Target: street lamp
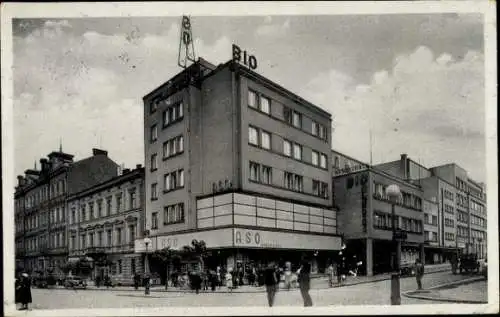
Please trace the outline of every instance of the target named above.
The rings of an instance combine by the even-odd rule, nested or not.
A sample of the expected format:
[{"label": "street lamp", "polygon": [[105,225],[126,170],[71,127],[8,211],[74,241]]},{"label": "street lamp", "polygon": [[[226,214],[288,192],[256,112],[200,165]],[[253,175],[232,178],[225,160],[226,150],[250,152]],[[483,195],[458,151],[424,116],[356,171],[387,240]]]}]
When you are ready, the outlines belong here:
[{"label": "street lamp", "polygon": [[144,238],[144,242],[146,251],[144,265],[145,285],[145,295],[149,295],[150,293],[150,285],[149,270],[148,253],[148,249],[149,243],[150,245],[152,241],[151,240],[149,237],[145,237],[147,238]]},{"label": "street lamp", "polygon": [[398,200],[401,196],[401,192],[398,185],[393,184],[386,187],[386,194],[391,202],[392,238],[393,247],[392,260],[391,287],[391,305],[401,305],[400,288],[400,269],[401,247],[400,236],[398,239],[397,234],[396,223],[395,206]]}]

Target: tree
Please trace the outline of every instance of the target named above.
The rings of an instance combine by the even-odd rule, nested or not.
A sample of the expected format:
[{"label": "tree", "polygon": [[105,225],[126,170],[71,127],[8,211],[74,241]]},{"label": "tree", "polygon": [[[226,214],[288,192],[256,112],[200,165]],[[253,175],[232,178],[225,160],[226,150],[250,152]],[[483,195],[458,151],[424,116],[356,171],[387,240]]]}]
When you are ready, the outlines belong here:
[{"label": "tree", "polygon": [[160,250],[156,250],[152,255],[152,262],[157,262],[161,268],[165,268],[165,271],[161,270],[159,275],[164,275],[161,273],[165,272],[165,287],[167,290],[168,286],[169,270],[170,262],[171,264],[173,258],[175,257],[177,252],[169,247],[167,247]]},{"label": "tree", "polygon": [[205,260],[209,255],[210,257],[210,253],[207,249],[205,241],[193,239],[191,243],[191,245],[188,245],[184,246],[182,250],[184,254],[191,257],[195,257],[198,261],[200,265],[200,270],[204,271]]}]

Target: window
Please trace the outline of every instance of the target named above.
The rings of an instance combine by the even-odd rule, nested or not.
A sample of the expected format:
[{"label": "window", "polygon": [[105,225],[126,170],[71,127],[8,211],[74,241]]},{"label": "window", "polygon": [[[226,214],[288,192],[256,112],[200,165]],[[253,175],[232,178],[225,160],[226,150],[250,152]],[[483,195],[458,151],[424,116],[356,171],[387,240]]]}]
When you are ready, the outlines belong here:
[{"label": "window", "polygon": [[184,222],[184,206],[183,202],[178,204],[164,207],[164,223],[165,225],[169,224],[178,223]]},{"label": "window", "polygon": [[111,213],[111,209],[112,197],[107,197],[106,200],[106,216],[109,216]]},{"label": "window", "polygon": [[165,174],[164,177],[164,191],[169,191],[171,189],[170,184],[170,174]]},{"label": "window", "polygon": [[94,203],[92,202],[90,203],[89,204],[89,215],[90,219],[94,219],[95,218],[94,209]]},{"label": "window", "polygon": [[150,132],[150,142],[154,142],[156,141],[158,136],[157,126],[156,124],[152,126]]},{"label": "window", "polygon": [[250,90],[248,92],[248,105],[253,108],[258,108],[257,97],[256,93]]},{"label": "window", "polygon": [[294,179],[293,178],[293,174],[288,172],[284,172],[284,187],[290,190],[293,190],[294,188],[293,183]]},{"label": "window", "polygon": [[294,175],[294,190],[299,192],[303,192],[303,177],[299,175]]},{"label": "window", "polygon": [[313,165],[318,166],[319,164],[319,154],[318,152],[313,150],[312,153],[312,157],[311,162]]},{"label": "window", "polygon": [[98,247],[102,247],[103,245],[103,233],[104,232],[100,231],[98,233]]},{"label": "window", "polygon": [[112,238],[112,230],[110,229],[108,230],[107,231],[107,246],[111,246],[113,245]]},{"label": "window", "polygon": [[180,102],[164,110],[162,116],[163,122],[163,126],[164,128],[173,123],[179,120],[183,117],[183,104],[184,103]]},{"label": "window", "polygon": [[80,236],[81,244],[81,249],[85,249],[86,247],[86,238],[85,234],[83,234]]},{"label": "window", "polygon": [[253,163],[255,162],[251,162],[249,163],[250,169],[250,180],[258,182],[260,181],[260,177],[259,172],[260,167],[259,164]]},{"label": "window", "polygon": [[82,218],[81,216],[81,221],[85,221],[87,220],[86,217],[86,209],[85,205],[82,205],[81,210]]},{"label": "window", "polygon": [[152,200],[156,200],[158,198],[157,195],[157,183],[153,183],[152,185],[151,183],[151,198]]},{"label": "window", "polygon": [[261,95],[260,102],[260,110],[265,113],[268,114],[270,114],[270,99],[266,97],[262,96]]},{"label": "window", "polygon": [[97,202],[98,216],[99,218],[102,217],[102,200],[98,200]]},{"label": "window", "polygon": [[94,233],[89,233],[89,247],[94,247]]},{"label": "window", "polygon": [[122,274],[122,268],[123,270],[122,264],[122,260],[120,259],[117,261],[118,265],[118,274]]},{"label": "window", "polygon": [[249,143],[254,145],[258,145],[258,136],[257,129],[253,128],[254,127],[249,127]]},{"label": "window", "polygon": [[179,169],[178,174],[179,187],[184,187],[184,171]]},{"label": "window", "polygon": [[183,137],[182,135],[178,137],[177,138],[177,153],[182,153],[183,151]]},{"label": "window", "polygon": [[152,215],[152,229],[157,229],[158,227],[158,214],[157,212],[153,212]]},{"label": "window", "polygon": [[136,227],[135,225],[131,225],[128,227],[129,231],[129,242],[133,242],[135,241]]},{"label": "window", "polygon": [[122,230],[121,228],[117,228],[116,230],[117,236],[117,245],[121,245],[122,243]]},{"label": "window", "polygon": [[72,235],[70,239],[70,249],[74,250],[75,248],[76,250],[76,236]]},{"label": "window", "polygon": [[320,167],[325,169],[327,168],[326,164],[327,166],[327,156],[325,154],[321,154],[320,157]]},{"label": "window", "polygon": [[156,99],[154,100],[150,103],[150,113],[154,113],[158,108],[159,100]]},{"label": "window", "polygon": [[284,140],[283,143],[283,151],[284,155],[288,156],[289,158],[291,155],[291,142],[287,140]]},{"label": "window", "polygon": [[318,128],[319,128],[318,124],[314,121],[312,121],[312,126],[311,133],[316,136],[318,135]]},{"label": "window", "polygon": [[271,184],[272,182],[272,171],[271,167],[266,166],[262,166],[262,183],[267,184]]},{"label": "window", "polygon": [[302,124],[302,120],[301,115],[300,113],[293,111],[293,118],[292,122],[293,126],[298,127],[296,128],[301,128]]},{"label": "window", "polygon": [[262,148],[266,149],[270,149],[271,147],[271,137],[270,133],[263,131],[261,131],[261,144]]},{"label": "window", "polygon": [[156,153],[151,155],[151,171],[153,171],[157,170],[157,155]]},{"label": "window", "polygon": [[129,191],[129,209],[133,209],[136,208],[136,190],[134,187],[133,189]]},{"label": "window", "polygon": [[116,195],[116,213],[119,213],[121,211],[122,195],[121,193]]},{"label": "window", "polygon": [[132,259],[131,260],[131,273],[136,273],[137,269],[136,268],[136,263],[134,258]]},{"label": "window", "polygon": [[298,144],[294,143],[293,147],[294,151],[294,158],[298,160],[301,160],[302,158],[302,146]]},{"label": "window", "polygon": [[71,223],[75,223],[77,222],[76,219],[76,209],[74,206],[71,210]]}]

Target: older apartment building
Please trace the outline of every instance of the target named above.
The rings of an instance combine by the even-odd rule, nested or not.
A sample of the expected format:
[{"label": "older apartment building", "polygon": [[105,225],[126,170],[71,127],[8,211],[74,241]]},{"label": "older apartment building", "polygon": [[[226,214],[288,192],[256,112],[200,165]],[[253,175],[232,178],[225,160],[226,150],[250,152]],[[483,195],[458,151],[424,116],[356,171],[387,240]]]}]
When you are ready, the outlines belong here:
[{"label": "older apartment building", "polygon": [[[201,59],[144,97],[145,160],[146,164],[146,226],[152,239],[152,249],[159,249],[167,246],[178,248],[190,243],[192,239],[205,240],[209,248],[218,250],[222,266],[233,267],[237,263],[283,260],[298,261],[302,253],[317,254],[313,265],[315,269],[324,266],[332,250],[339,250],[342,238],[337,234],[336,211],[332,206],[331,155],[331,115],[253,71],[231,61],[216,67]],[[137,241],[138,251],[145,248]]]},{"label": "older apartment building", "polygon": [[[391,268],[390,261],[393,248],[392,241],[392,203],[386,195],[386,187],[393,184],[398,185],[402,194],[401,198],[395,205],[396,222],[397,228],[407,233],[407,239],[402,242],[401,263],[414,263],[415,259],[424,257],[423,194],[421,188],[400,178],[396,177],[355,159],[336,151],[332,151],[334,160],[332,161],[334,168],[333,181],[335,197],[334,203],[338,208],[338,225],[342,230],[346,243],[346,253],[362,262],[362,273],[370,276],[374,274],[389,272]],[[336,162],[345,162],[344,168]]]},{"label": "older apartment building", "polygon": [[[407,154],[402,154],[400,160],[386,163],[376,167],[403,178],[422,187],[425,198],[431,205],[432,212],[426,213],[429,222],[426,227],[426,247],[427,261],[440,262],[447,261],[455,252],[474,253],[481,257],[486,257],[487,245],[487,237],[486,228],[487,222],[485,186],[469,178],[467,171],[454,163],[430,168],[425,167],[408,158]],[[437,213],[437,222],[435,218]]]},{"label": "older apartment building", "polygon": [[125,284],[131,284],[134,272],[142,272],[143,264],[140,255],[134,254],[134,241],[142,236],[144,229],[143,217],[144,195],[144,168],[139,164],[134,170],[124,169],[122,174],[77,193],[68,196],[68,219],[69,257],[70,261],[85,256],[91,260],[94,268],[92,277],[110,275],[116,283]]},{"label": "older apartment building", "polygon": [[60,149],[49,154],[48,159],[44,158],[40,159],[41,170],[27,169],[24,176],[18,176],[18,184],[15,191],[16,257],[16,268],[32,271],[53,269],[56,273],[66,262],[68,253],[67,244],[67,196],[72,193],[106,180],[116,175],[116,164],[107,157],[107,152],[95,148],[91,157],[75,162],[72,155],[65,153]]}]

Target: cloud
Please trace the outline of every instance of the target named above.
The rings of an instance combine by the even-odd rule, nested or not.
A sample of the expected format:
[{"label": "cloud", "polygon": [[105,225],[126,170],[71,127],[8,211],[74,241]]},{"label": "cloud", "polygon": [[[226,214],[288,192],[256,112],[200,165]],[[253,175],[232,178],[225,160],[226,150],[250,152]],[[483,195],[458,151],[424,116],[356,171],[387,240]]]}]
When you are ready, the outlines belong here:
[{"label": "cloud", "polygon": [[265,22],[264,24],[259,26],[255,31],[256,36],[261,37],[261,36],[272,37],[279,37],[283,36],[289,31],[290,27],[290,19],[286,19],[283,23],[278,23],[272,24],[272,18],[270,17],[266,17]]},{"label": "cloud", "polygon": [[[130,166],[143,162],[143,110],[142,97],[147,93],[182,70],[177,65],[179,26],[173,23],[164,33],[154,34],[137,32],[109,35],[89,30],[75,35],[69,22],[64,21],[47,21],[24,37],[14,37],[14,113],[16,174],[20,173],[33,166],[33,162],[59,147],[59,137],[63,138],[63,150],[76,155],[76,160],[91,155],[91,148],[101,146],[109,151],[111,157]],[[223,62],[230,58],[230,39],[222,36],[212,44],[196,39],[196,53],[217,62]]]},{"label": "cloud", "polygon": [[478,157],[480,162],[485,162],[484,56],[480,52],[470,51],[460,60],[456,59],[449,53],[444,53],[436,58],[429,48],[422,46],[407,54],[398,56],[394,61],[392,69],[374,72],[370,84],[359,84],[347,75],[334,70],[321,74],[306,85],[302,95],[330,111],[334,115],[336,129],[333,135],[333,147],[366,161],[369,159],[369,134],[372,129],[374,144],[374,160],[378,162],[398,159],[400,152],[425,159],[427,165],[435,165],[454,162],[465,167],[469,167],[474,177],[484,180],[484,164],[478,164]]}]

